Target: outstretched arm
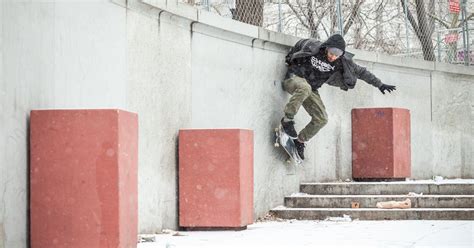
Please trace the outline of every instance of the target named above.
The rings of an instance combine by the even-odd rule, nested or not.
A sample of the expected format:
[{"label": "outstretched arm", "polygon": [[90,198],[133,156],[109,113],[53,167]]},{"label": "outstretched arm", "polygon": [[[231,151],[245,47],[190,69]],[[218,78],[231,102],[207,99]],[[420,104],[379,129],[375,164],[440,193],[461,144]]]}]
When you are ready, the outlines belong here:
[{"label": "outstretched arm", "polygon": [[395,90],[396,90],[396,86],[389,85],[385,84],[383,84],[379,78],[378,78],[364,67],[358,65],[352,61],[349,62],[352,63],[356,77],[376,87],[377,87],[384,95],[386,90],[390,93]]}]

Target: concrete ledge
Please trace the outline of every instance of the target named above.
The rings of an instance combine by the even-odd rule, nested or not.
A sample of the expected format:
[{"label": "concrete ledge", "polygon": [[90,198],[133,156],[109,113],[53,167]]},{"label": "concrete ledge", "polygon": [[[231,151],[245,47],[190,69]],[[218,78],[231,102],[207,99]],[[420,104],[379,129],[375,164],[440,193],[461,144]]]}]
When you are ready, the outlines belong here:
[{"label": "concrete ledge", "polygon": [[466,66],[456,65],[445,63],[437,62],[435,63],[434,64],[434,70],[444,72],[458,74],[470,75],[474,75],[474,66],[469,66],[471,67]]},{"label": "concrete ledge", "polygon": [[193,22],[194,22],[192,19],[184,18],[170,12],[165,11],[161,13],[160,12],[159,21],[161,22],[173,24],[186,30],[190,30],[192,28],[190,28]]},{"label": "concrete ledge", "polygon": [[167,3],[169,1],[165,0],[127,0],[128,3],[132,3],[131,2],[150,4],[148,5],[154,6],[161,9],[166,10],[168,8]]},{"label": "concrete ledge", "polygon": [[169,2],[167,6],[168,6],[167,10],[171,10],[169,11],[174,14],[191,20],[196,21],[198,20],[199,12],[197,9],[189,5],[181,3],[175,4],[169,4]]},{"label": "concrete ledge", "polygon": [[111,2],[118,5],[126,8],[127,6],[127,0],[110,0],[110,2]]},{"label": "concrete ledge", "polygon": [[[143,10],[143,6],[138,5],[152,6],[180,17],[228,32],[217,32],[213,31],[211,35],[220,35],[219,38],[230,40],[236,40],[241,41],[247,39],[237,38],[238,35],[259,39],[264,42],[244,42],[243,44],[260,48],[265,49],[269,48],[278,50],[282,49],[282,52],[286,52],[288,48],[296,43],[302,37],[297,37],[272,31],[259,27],[243,23],[230,19],[221,17],[215,14],[199,10],[189,5],[178,2],[174,0],[169,1],[161,0],[128,0],[128,7],[133,7]],[[454,65],[442,63],[437,63],[418,59],[398,57],[379,53],[353,49],[347,50],[356,55],[355,59],[363,61],[374,62],[393,66],[431,71],[438,71],[469,75],[474,75],[474,71],[468,67]],[[110,0],[122,6],[124,0]],[[268,46],[268,42],[278,44],[277,46]],[[201,28],[200,32],[207,34],[205,30]],[[224,37],[228,35],[232,35],[231,39]]]},{"label": "concrete ledge", "polygon": [[268,30],[261,27],[259,27],[258,30],[258,37],[259,39],[269,41],[290,47],[294,45],[297,41],[301,39],[297,37],[288,35],[281,33]]},{"label": "concrete ledge", "polygon": [[198,10],[198,22],[221,29],[227,31],[254,38],[258,38],[259,32],[259,27],[251,25],[236,21],[228,18],[224,18],[218,15],[206,11]]},{"label": "concrete ledge", "polygon": [[397,195],[307,195],[303,196],[295,196],[285,197],[285,206],[293,208],[350,208],[352,202],[356,202],[360,204],[360,208],[376,208],[376,204],[379,202],[390,201],[403,201],[407,198],[411,200],[412,208],[471,208],[474,204],[474,195],[423,195],[419,196]]},{"label": "concrete ledge", "polygon": [[252,47],[266,50],[271,51],[272,51],[286,55],[289,50],[289,47],[278,43],[270,42],[266,40],[257,39],[253,39],[252,43]]},{"label": "concrete ledge", "polygon": [[339,184],[337,183],[304,183],[300,185],[300,190],[302,193],[322,195],[327,195],[340,194],[344,195],[363,194],[371,194],[375,195],[384,194],[392,195],[396,194],[403,195],[411,192],[428,194],[451,195],[474,195],[474,184],[470,183],[463,184],[459,183],[445,183],[441,184],[429,183],[344,183]]},{"label": "concrete ledge", "polygon": [[355,55],[354,58],[356,60],[361,60],[369,62],[377,62],[378,60],[377,55],[376,53],[362,50],[354,49],[347,49],[347,50]]},{"label": "concrete ledge", "polygon": [[352,219],[369,220],[474,220],[474,208],[435,208],[399,209],[385,209],[363,208],[356,209],[346,208],[331,209],[325,208],[293,208],[279,207],[269,211],[276,217],[286,219],[322,220],[326,219],[328,217],[340,217],[344,215],[350,215]]},{"label": "concrete ledge", "polygon": [[[163,9],[157,8],[156,7],[151,5],[145,4],[137,0],[127,0],[126,4],[126,8],[131,9],[153,19],[159,19],[161,14],[165,12],[167,12]],[[114,0],[112,1],[118,2],[122,1],[120,0]]]},{"label": "concrete ledge", "polygon": [[419,69],[428,70],[434,70],[434,63],[432,62],[422,60],[407,58],[393,56],[385,54],[377,53],[377,62],[382,64],[386,64],[393,65],[401,67],[406,67]]},{"label": "concrete ledge", "polygon": [[198,22],[192,24],[192,32],[200,33],[209,36],[241,44],[249,46],[252,46],[253,42],[256,38],[239,34],[234,32],[229,31],[217,28],[214,26],[212,26]]}]

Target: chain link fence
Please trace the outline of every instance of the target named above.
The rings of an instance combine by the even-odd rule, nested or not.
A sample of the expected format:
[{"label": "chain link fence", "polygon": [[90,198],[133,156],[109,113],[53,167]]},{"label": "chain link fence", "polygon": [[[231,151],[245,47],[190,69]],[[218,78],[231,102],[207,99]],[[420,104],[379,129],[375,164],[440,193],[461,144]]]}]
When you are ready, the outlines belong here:
[{"label": "chain link fence", "polygon": [[474,0],[318,0],[179,0],[179,1],[217,14],[222,16],[253,25],[260,26],[270,30],[284,33],[304,38],[310,37],[323,40],[335,33],[342,33],[349,47],[359,49],[384,53],[397,56],[421,58],[430,61],[441,61],[455,64],[474,65],[474,9]]}]

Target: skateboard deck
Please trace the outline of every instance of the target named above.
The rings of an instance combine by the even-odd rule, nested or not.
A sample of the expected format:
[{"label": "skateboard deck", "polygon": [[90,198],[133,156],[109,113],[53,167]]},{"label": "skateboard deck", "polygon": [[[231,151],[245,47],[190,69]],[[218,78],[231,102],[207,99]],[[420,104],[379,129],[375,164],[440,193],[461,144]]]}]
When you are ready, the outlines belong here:
[{"label": "skateboard deck", "polygon": [[279,147],[281,146],[285,151],[288,154],[289,158],[287,161],[289,163],[293,162],[296,165],[301,165],[303,161],[298,154],[297,151],[295,144],[292,138],[284,131],[282,125],[281,127],[281,123],[278,128],[275,128],[275,147]]}]

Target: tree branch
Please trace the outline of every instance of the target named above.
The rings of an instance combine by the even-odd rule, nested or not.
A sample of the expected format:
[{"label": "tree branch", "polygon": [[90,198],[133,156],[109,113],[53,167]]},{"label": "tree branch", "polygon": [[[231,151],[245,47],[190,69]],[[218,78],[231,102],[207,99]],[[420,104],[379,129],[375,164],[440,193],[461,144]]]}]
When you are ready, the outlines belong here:
[{"label": "tree branch", "polygon": [[308,11],[307,9],[309,29],[310,33],[310,37],[315,38],[317,38],[317,29],[314,17],[313,3],[313,1],[311,0],[312,1],[308,1],[307,5]]},{"label": "tree branch", "polygon": [[414,29],[416,33],[419,33],[419,28],[417,23],[416,22],[416,21],[412,15],[410,10],[408,9],[408,5],[406,9],[408,13],[405,13],[405,4],[404,0],[400,0],[403,8],[403,11],[407,16],[410,23]]},{"label": "tree branch", "polygon": [[293,5],[294,4],[289,3],[289,0],[286,0],[286,2],[287,4],[294,13],[297,18],[302,25],[309,29],[309,27],[301,17],[298,12]]},{"label": "tree branch", "polygon": [[436,16],[430,13],[427,13],[428,16],[433,19],[437,21],[446,28],[448,29],[451,28],[448,23]]},{"label": "tree branch", "polygon": [[353,7],[347,22],[346,23],[343,29],[343,34],[346,34],[354,22],[356,16],[358,15],[359,11],[360,8],[362,4],[365,0],[356,0],[355,6]]},{"label": "tree branch", "polygon": [[472,13],[467,17],[465,18],[464,23],[462,20],[459,24],[458,27],[462,27],[463,24],[471,19],[474,19],[474,13]]},{"label": "tree branch", "polygon": [[308,23],[308,27],[309,25],[309,19],[310,19],[303,7],[300,1],[298,0],[296,0],[296,2],[301,11],[301,13],[306,19]]},{"label": "tree branch", "polygon": [[450,27],[453,28],[459,26],[457,25],[456,25],[458,21],[459,17],[459,13],[455,13],[453,16],[453,17]]},{"label": "tree branch", "polygon": [[472,13],[465,19],[468,20],[474,19],[474,13]]}]

